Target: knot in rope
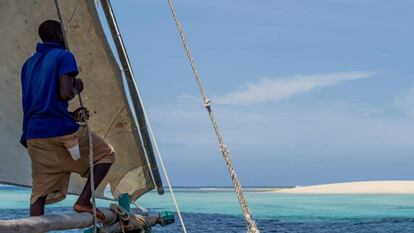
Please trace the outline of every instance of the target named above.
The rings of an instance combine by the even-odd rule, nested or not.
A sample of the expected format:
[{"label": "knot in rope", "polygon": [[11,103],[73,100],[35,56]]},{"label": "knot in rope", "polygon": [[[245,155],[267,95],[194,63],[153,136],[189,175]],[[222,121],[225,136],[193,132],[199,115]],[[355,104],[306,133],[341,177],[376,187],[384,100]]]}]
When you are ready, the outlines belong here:
[{"label": "knot in rope", "polygon": [[145,217],[138,215],[129,214],[126,210],[116,204],[112,203],[111,205],[110,203],[110,209],[117,217],[112,224],[113,224],[117,221],[119,221],[120,227],[123,233],[124,231],[125,233],[125,229],[128,224],[132,224],[132,228],[130,225],[129,228],[142,230],[145,232],[151,232],[151,225]]},{"label": "knot in rope", "polygon": [[205,97],[204,100],[204,107],[208,109],[212,108],[211,107],[211,100],[209,98]]},{"label": "knot in rope", "polygon": [[[124,209],[116,204],[112,203],[109,208],[117,217],[119,221],[128,222],[130,220],[130,216],[128,212]],[[114,221],[116,221],[115,219]]]}]

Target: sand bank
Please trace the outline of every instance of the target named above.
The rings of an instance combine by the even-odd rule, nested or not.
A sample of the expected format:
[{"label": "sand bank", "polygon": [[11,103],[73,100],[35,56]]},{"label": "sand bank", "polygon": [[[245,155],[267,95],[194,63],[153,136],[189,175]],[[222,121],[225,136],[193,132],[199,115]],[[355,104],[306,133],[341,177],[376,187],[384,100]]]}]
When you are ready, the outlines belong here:
[{"label": "sand bank", "polygon": [[374,193],[383,194],[414,194],[414,181],[366,181],[360,182],[339,183],[319,185],[307,186],[299,187],[288,189],[276,190],[275,193],[293,193],[326,194],[376,194]]}]

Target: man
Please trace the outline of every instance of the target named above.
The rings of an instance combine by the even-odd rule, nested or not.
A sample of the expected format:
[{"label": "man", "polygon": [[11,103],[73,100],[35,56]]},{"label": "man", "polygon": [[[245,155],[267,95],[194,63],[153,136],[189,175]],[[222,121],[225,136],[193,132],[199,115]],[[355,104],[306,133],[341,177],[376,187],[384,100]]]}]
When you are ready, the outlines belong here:
[{"label": "man", "polygon": [[[89,112],[82,107],[72,113],[68,111],[68,102],[84,89],[82,79],[76,78],[78,71],[76,61],[72,53],[66,50],[61,26],[59,22],[51,20],[47,20],[40,25],[38,32],[43,43],[38,43],[35,54],[27,60],[23,66],[21,73],[23,112],[24,112],[23,131],[21,142],[28,150],[32,164],[32,190],[30,210],[30,216],[36,216],[43,215],[45,205],[63,200],[66,196],[68,189],[70,174],[74,172],[89,178],[73,208],[77,212],[87,212],[92,213],[91,194],[88,157],[89,153],[88,136],[88,130],[78,123],[83,118],[89,118]],[[113,148],[93,133],[94,183],[96,188],[107,174],[115,158]],[[102,220],[106,217],[98,210],[97,217]]]}]

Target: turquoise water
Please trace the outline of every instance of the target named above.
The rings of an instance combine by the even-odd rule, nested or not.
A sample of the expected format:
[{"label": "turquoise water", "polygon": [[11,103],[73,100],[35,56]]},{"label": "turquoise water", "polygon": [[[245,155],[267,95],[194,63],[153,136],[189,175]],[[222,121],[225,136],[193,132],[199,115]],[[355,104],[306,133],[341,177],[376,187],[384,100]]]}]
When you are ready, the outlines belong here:
[{"label": "turquoise water", "polygon": [[[251,209],[263,232],[414,232],[414,195],[316,195],[294,194],[281,194],[266,192],[246,192]],[[220,232],[244,232],[244,227],[238,202],[233,192],[205,191],[194,189],[179,189],[176,193],[177,198],[186,219],[192,227],[192,232],[211,232],[218,228]],[[1,218],[7,218],[14,216],[26,216],[30,191],[26,189],[2,188],[0,192],[0,206],[2,210]],[[149,193],[139,200],[139,205],[150,209],[154,212],[161,209],[175,211],[168,193],[162,196],[153,193]],[[63,211],[70,212],[70,208],[76,197],[70,196],[65,201],[49,207],[49,211]],[[163,228],[157,228],[155,232],[179,232],[179,224]],[[98,206],[109,206],[109,201],[99,201]]]}]

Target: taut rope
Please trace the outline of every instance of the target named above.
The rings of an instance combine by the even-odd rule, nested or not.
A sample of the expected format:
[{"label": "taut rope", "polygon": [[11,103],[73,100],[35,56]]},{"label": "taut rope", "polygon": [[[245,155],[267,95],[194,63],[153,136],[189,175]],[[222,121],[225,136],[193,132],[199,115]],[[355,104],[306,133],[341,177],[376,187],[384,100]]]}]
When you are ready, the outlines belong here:
[{"label": "taut rope", "polygon": [[[91,192],[92,199],[93,215],[93,233],[97,233],[97,216],[95,191],[94,176],[93,152],[93,150],[92,133],[89,126],[88,121],[85,117],[81,117],[83,122],[86,126],[88,133],[88,142],[89,156],[88,154],[89,160],[89,176]],[[63,20],[61,12],[59,5],[58,0],[55,0],[55,4],[60,23],[67,51],[68,50],[70,50],[69,47],[66,34],[66,28],[63,23]],[[82,98],[80,93],[77,93],[80,105],[82,108],[84,107]]]},{"label": "taut rope", "polygon": [[207,95],[204,87],[201,80],[197,67],[193,58],[188,44],[184,34],[182,26],[179,20],[172,0],[167,0],[180,37],[183,45],[185,49],[187,56],[200,91],[203,99],[204,105],[207,110],[219,143],[222,154],[225,161],[228,169],[240,204],[246,221],[248,226],[248,233],[260,233],[253,219],[247,202],[243,193],[241,185],[238,179],[230,158],[230,152],[228,148],[225,144],[222,137],[214,114],[211,107],[211,102]]}]

